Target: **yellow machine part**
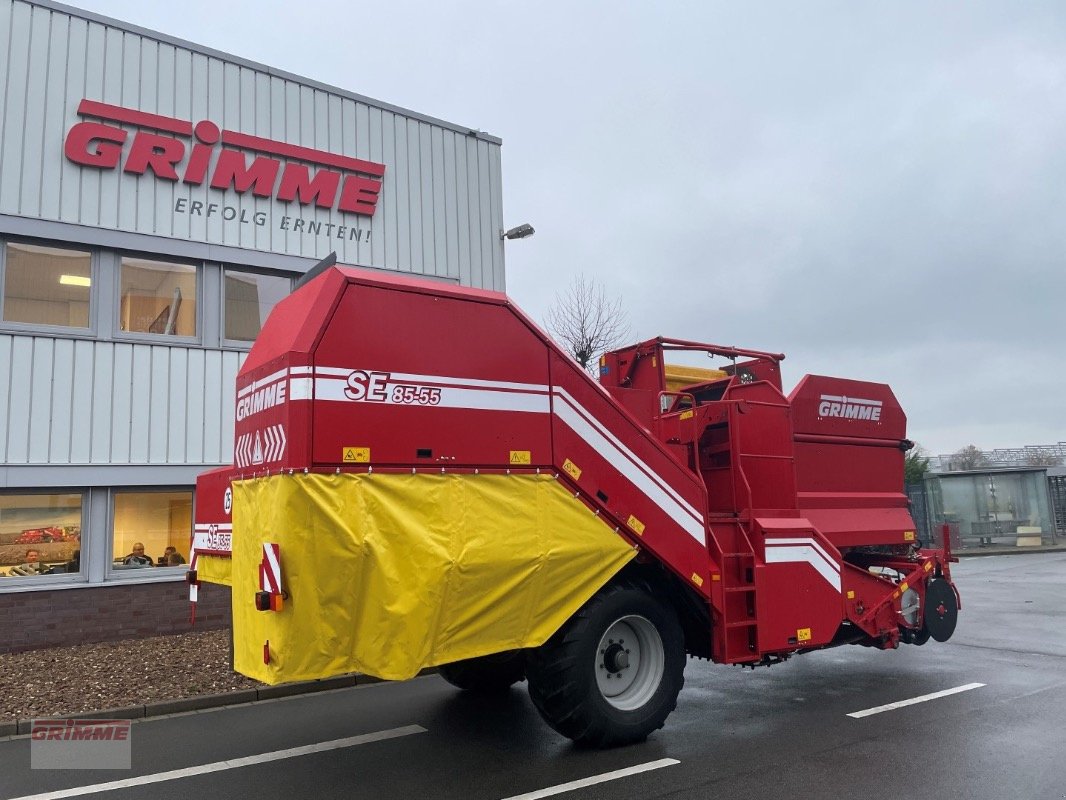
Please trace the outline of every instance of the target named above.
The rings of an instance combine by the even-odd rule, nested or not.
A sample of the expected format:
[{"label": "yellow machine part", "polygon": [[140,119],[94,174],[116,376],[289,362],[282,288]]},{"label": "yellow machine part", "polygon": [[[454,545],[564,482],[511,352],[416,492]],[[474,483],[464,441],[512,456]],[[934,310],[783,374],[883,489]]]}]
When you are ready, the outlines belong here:
[{"label": "yellow machine part", "polygon": [[[235,669],[248,676],[270,684],[356,672],[397,680],[411,678],[423,668],[502,651],[540,645],[635,555],[636,549],[549,475],[308,474],[277,476],[234,482],[232,592]],[[254,601],[265,542],[279,545],[283,589],[289,594],[281,611],[257,611]]]},{"label": "yellow machine part", "polygon": [[677,392],[684,387],[728,377],[728,373],[722,370],[701,368],[672,364],[664,364],[666,391]]},{"label": "yellow machine part", "polygon": [[198,555],[196,565],[198,578],[205,582],[231,586],[231,559],[217,556]]}]

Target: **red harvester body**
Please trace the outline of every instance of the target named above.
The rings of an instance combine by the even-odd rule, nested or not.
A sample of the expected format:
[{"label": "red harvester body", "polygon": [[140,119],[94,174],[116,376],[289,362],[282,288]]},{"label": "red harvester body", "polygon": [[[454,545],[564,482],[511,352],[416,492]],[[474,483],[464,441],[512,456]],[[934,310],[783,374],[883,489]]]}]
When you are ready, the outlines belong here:
[{"label": "red harvester body", "polygon": [[[950,551],[918,541],[903,489],[906,418],[888,385],[808,375],[787,396],[782,392],[781,355],[660,338],[606,354],[597,384],[503,294],[332,266],[277,305],[237,376],[235,465],[203,475],[198,485],[195,555],[225,556],[229,548],[230,509],[243,496],[235,490],[267,476],[549,476],[635,555],[625,566],[586,588],[578,603],[592,621],[601,606],[608,619],[589,669],[631,680],[633,653],[610,654],[619,623],[643,645],[647,663],[672,644],[655,611],[608,610],[636,586],[652,594],[683,634],[684,651],[722,663],[766,665],[808,650],[852,642],[888,649],[952,634],[959,600],[950,579]],[[647,697],[622,701],[599,685],[600,715],[585,734],[553,718],[550,697],[555,665],[541,653],[544,636],[511,643],[525,649],[534,701],[551,724],[573,738],[608,744],[645,737],[674,706],[652,712],[644,708],[665,691],[651,677]],[[299,612],[301,594],[312,592],[307,572],[278,576],[290,598],[273,617]],[[672,351],[701,351],[725,359],[722,371],[671,366]],[[248,634],[267,661],[278,635]],[[506,649],[496,641],[466,661],[483,669],[493,650]],[[234,610],[252,605],[234,574]],[[561,630],[544,647],[563,647]],[[281,544],[279,573],[286,569],[286,544]],[[255,531],[260,542],[270,541],[273,531]],[[234,540],[242,533],[233,507]],[[670,652],[659,673],[673,670]]]}]

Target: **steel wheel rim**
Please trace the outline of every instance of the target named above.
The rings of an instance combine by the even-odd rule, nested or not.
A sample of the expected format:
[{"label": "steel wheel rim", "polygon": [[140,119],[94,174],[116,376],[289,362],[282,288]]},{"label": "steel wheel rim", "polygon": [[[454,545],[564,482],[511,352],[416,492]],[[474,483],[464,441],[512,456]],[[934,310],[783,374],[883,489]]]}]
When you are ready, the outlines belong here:
[{"label": "steel wheel rim", "polygon": [[595,670],[597,686],[603,699],[617,710],[630,711],[645,705],[657,691],[665,673],[665,654],[660,635],[654,624],[642,616],[630,615],[618,619],[608,627],[598,643],[595,656]]}]

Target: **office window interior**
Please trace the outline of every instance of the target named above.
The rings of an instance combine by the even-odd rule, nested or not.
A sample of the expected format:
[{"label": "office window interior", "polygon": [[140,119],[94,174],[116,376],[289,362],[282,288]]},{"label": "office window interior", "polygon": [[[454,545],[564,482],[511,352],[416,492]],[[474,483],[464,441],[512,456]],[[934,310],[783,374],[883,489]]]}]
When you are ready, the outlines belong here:
[{"label": "office window interior", "polygon": [[91,278],[91,254],[85,251],[12,242],[6,244],[4,250],[3,321],[8,322],[79,328],[88,328]]},{"label": "office window interior", "polygon": [[125,257],[121,263],[120,296],[120,330],[129,332],[190,337],[196,336],[198,291],[198,271],[197,266]]},{"label": "office window interior", "polygon": [[292,281],[287,277],[238,271],[226,268],[224,272],[225,338],[229,340],[251,342],[256,338],[273,307],[291,291]]},{"label": "office window interior", "polygon": [[11,578],[76,573],[80,572],[83,494],[78,493],[60,494],[0,494],[0,577]]},{"label": "office window interior", "polygon": [[114,493],[113,562],[113,570],[125,570],[182,567],[188,563],[192,524],[192,502],[193,494],[191,490],[167,491],[123,491]]}]

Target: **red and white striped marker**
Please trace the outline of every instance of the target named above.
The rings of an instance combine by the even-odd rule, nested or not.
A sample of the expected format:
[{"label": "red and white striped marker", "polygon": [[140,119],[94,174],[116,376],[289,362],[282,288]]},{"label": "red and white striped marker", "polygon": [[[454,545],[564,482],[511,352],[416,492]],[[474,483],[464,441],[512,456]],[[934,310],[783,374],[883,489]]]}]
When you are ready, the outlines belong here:
[{"label": "red and white striped marker", "polygon": [[276,595],[282,594],[281,582],[280,545],[272,543],[263,543],[263,558],[260,565],[260,590]]}]

